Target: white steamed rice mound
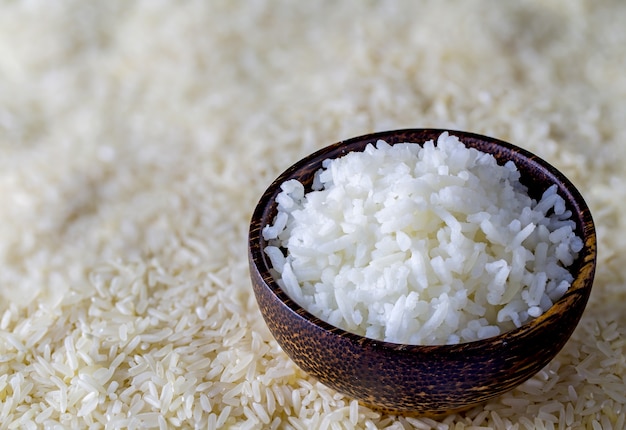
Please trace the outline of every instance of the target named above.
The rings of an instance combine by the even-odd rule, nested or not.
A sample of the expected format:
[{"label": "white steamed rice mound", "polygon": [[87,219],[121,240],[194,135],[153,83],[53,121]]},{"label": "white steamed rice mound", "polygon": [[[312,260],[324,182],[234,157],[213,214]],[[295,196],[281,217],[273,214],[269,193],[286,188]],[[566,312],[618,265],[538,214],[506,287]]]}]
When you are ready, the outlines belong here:
[{"label": "white steamed rice mound", "polygon": [[278,283],[297,302],[313,314],[336,326],[374,339],[407,344],[451,344],[491,337],[521,325],[544,312],[567,291],[573,279],[566,267],[573,263],[582,247],[582,241],[575,233],[575,225],[554,185],[546,190],[539,202],[530,198],[514,163],[499,166],[493,156],[465,146],[454,136],[444,132],[435,143],[430,141],[421,146],[414,143],[390,145],[383,141],[368,145],[362,153],[350,153],[335,160],[327,159],[314,177],[313,191],[306,193],[302,184],[295,180],[284,182],[277,197],[278,213],[273,224],[264,227],[263,234],[269,245],[265,248]]}]

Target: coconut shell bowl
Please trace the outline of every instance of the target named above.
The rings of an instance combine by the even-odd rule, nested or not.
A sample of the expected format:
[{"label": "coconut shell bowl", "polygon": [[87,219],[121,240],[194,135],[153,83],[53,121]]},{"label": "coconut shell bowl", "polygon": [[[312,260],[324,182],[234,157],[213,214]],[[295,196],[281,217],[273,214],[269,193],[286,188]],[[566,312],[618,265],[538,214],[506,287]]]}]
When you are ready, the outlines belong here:
[{"label": "coconut shell bowl", "polygon": [[596,261],[596,238],[594,224],[588,207],[579,192],[565,176],[545,161],[525,150],[500,140],[466,132],[452,131],[465,145],[493,155],[500,165],[512,160],[516,165],[531,197],[538,199],[549,186],[556,184],[576,225],[576,233],[583,241],[584,245],[573,265],[568,268],[574,279],[569,290],[542,315],[513,330],[488,339],[458,344],[421,346],[389,343],[371,339],[335,327],[315,317],[292,300],[279,286],[270,273],[271,262],[263,251],[266,245],[261,232],[263,227],[272,223],[277,212],[276,197],[284,180],[298,179],[309,192],[316,171],[322,167],[322,160],[338,158],[352,151],[363,151],[366,145],[381,139],[390,144],[409,142],[421,143],[438,137],[445,130],[429,129],[405,129],[371,134],[332,144],[296,162],[276,179],[261,197],[253,213],[249,230],[249,267],[254,292],[261,312],[271,332],[286,354],[302,369],[326,385],[373,408],[391,413],[438,416],[470,408],[511,390],[531,377],[551,361],[567,342],[582,316],[592,288]]}]

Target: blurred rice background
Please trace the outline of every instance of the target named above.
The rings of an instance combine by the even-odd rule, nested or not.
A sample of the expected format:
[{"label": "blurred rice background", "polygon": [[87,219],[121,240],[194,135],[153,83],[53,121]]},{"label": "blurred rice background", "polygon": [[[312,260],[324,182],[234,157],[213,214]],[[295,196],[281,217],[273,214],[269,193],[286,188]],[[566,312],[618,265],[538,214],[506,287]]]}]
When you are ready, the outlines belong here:
[{"label": "blurred rice background", "polygon": [[[254,428],[623,429],[626,417],[625,268],[626,150],[626,2],[617,0],[496,2],[330,1],[54,1],[1,1],[0,29],[0,428],[218,428]],[[438,420],[382,415],[326,388],[298,370],[280,350],[265,327],[252,296],[247,272],[246,239],[249,216],[262,191],[282,170],[307,153],[340,140],[370,132],[405,127],[434,127],[465,130],[490,135],[529,149],[559,168],[577,185],[591,207],[599,236],[599,264],[592,298],[581,325],[559,356],[534,378],[507,395],[465,413]]]}]

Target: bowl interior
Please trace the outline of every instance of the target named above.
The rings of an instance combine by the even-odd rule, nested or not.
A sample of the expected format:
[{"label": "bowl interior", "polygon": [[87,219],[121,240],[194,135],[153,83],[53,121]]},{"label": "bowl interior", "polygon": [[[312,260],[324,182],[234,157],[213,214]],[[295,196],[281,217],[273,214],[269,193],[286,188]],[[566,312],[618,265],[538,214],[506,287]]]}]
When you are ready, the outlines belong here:
[{"label": "bowl interior", "polygon": [[[354,151],[362,151],[368,144],[383,140],[390,144],[409,142],[421,144],[429,140],[435,140],[445,131],[459,138],[465,145],[493,155],[500,165],[513,160],[521,174],[520,180],[528,189],[529,196],[538,200],[544,191],[553,184],[557,184],[559,194],[565,199],[567,208],[572,211],[572,218],[576,225],[576,233],[583,239],[584,247],[576,261],[568,268],[575,279],[567,293],[548,311],[519,328],[489,339],[498,342],[517,331],[539,325],[553,313],[556,308],[564,306],[568,296],[583,293],[586,301],[590,292],[591,282],[581,282],[594,275],[596,252],[596,241],[594,224],[589,209],[575,186],[558,170],[530,152],[504,141],[468,132],[437,129],[407,129],[375,133],[339,142],[321,149],[295,163],[276,179],[261,198],[252,218],[251,233],[251,254],[263,278],[276,295],[298,314],[328,329],[338,332],[343,331],[319,319],[302,308],[289,297],[276,283],[269,271],[271,264],[263,250],[267,244],[260,233],[260,229],[272,222],[277,212],[275,200],[280,191],[280,185],[287,180],[296,179],[303,184],[307,192],[311,190],[314,175],[322,166],[323,160],[337,158]],[[432,345],[448,347],[453,345]],[[393,343],[386,346],[394,348]],[[349,332],[341,333],[350,336]]]},{"label": "bowl interior", "polygon": [[[584,247],[576,261],[568,268],[576,280],[580,278],[581,272],[589,271],[589,267],[594,265],[596,252],[595,231],[590,211],[577,189],[562,173],[535,155],[521,148],[500,140],[462,131],[448,131],[452,135],[457,136],[465,145],[493,155],[500,165],[510,160],[514,162],[521,174],[520,180],[528,189],[529,196],[537,200],[550,185],[557,184],[559,194],[565,199],[567,207],[572,211],[572,218],[576,224],[576,233],[583,239]],[[273,220],[277,212],[275,200],[280,190],[280,184],[289,179],[298,179],[304,186],[310,192],[315,172],[322,167],[322,161],[328,158],[334,159],[353,151],[362,151],[369,143],[374,143],[380,139],[390,144],[409,142],[421,144],[429,140],[437,141],[440,134],[448,130],[434,129],[408,129],[376,133],[339,142],[324,148],[297,162],[289,168],[273,182],[261,199],[252,218],[257,221],[256,227],[261,229]],[[253,256],[263,277],[279,297],[289,304],[297,312],[313,320],[319,320],[314,316],[309,314],[291,300],[275,281],[268,270],[272,266],[262,249],[267,245],[261,234],[253,235]],[[586,283],[574,282],[565,297],[558,301],[555,306],[577,290],[587,288]],[[543,318],[538,317],[527,324],[539,324]],[[328,328],[337,329],[329,324]]]}]

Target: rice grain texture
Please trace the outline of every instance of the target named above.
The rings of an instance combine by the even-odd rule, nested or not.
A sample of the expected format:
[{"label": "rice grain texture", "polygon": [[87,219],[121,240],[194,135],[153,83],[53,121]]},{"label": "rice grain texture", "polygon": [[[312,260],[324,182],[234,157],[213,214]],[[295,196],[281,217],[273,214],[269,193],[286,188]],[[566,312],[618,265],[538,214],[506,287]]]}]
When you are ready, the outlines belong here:
[{"label": "rice grain texture", "polygon": [[313,189],[305,193],[304,186],[295,179],[283,183],[276,199],[278,212],[272,225],[265,226],[262,233],[269,245],[263,250],[270,258],[277,283],[297,302],[314,315],[338,327],[373,339],[404,344],[454,344],[492,337],[517,327],[547,311],[569,288],[573,279],[567,269],[575,260],[583,244],[576,235],[571,213],[554,185],[545,190],[539,201],[530,198],[514,163],[498,164],[493,156],[465,146],[456,136],[445,132],[435,141],[389,145],[382,140],[367,146],[363,152],[353,152],[338,158],[325,160],[313,179]]},{"label": "rice grain texture", "polygon": [[[252,0],[247,2],[30,0],[1,2],[0,27],[0,429],[39,428],[435,429],[624,429],[626,425],[626,318],[622,304],[626,298],[625,189],[626,87],[626,4],[618,0],[532,0],[524,2],[344,1],[301,2]],[[246,242],[249,217],[264,188],[293,161],[333,142],[379,130],[421,127],[473,131],[521,145],[553,164],[575,183],[592,209],[598,235],[599,254],[593,294],[578,329],[560,354],[534,377],[510,393],[471,410],[439,419],[391,416],[368,409],[314,381],[292,364],[269,334],[255,304],[247,271]]]}]

